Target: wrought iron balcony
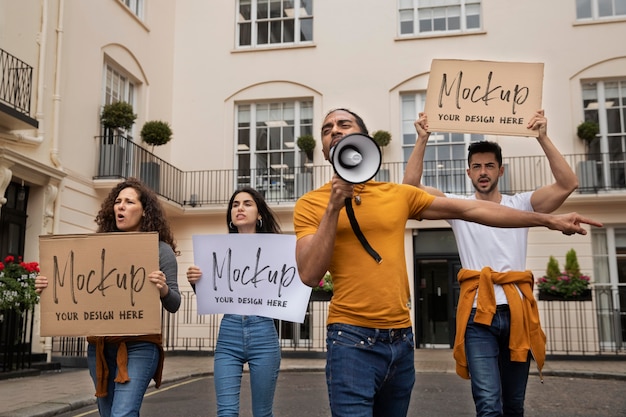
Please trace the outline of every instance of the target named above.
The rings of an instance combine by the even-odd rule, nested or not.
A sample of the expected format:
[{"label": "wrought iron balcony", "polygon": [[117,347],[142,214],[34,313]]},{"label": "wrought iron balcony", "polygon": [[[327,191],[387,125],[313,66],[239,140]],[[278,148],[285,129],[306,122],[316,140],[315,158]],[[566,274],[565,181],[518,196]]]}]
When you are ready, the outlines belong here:
[{"label": "wrought iron balcony", "polygon": [[[97,137],[100,153],[99,165],[96,179],[137,177],[141,179],[163,197],[182,206],[195,207],[227,204],[233,190],[248,185],[263,193],[268,202],[275,204],[287,204],[295,202],[305,192],[321,186],[332,178],[332,169],[330,164],[296,167],[281,166],[259,169],[239,169],[183,171],[163,160],[135,143],[131,139],[119,134]],[[607,154],[590,155],[574,154],[565,156],[578,175],[579,181],[578,193],[589,193],[626,192],[626,161],[622,155],[619,159],[612,158]],[[509,193],[530,191],[554,181],[547,159],[543,156],[504,158],[505,172],[499,186],[502,192]],[[446,192],[461,194],[471,194],[474,190],[466,174],[467,163],[465,159],[440,161],[425,161],[423,182]],[[382,181],[402,182],[405,162],[384,163],[375,178]]]},{"label": "wrought iron balcony", "polygon": [[10,129],[25,129],[38,127],[38,122],[30,116],[32,85],[32,78],[33,68],[16,57],[1,49],[0,50],[0,123]]}]

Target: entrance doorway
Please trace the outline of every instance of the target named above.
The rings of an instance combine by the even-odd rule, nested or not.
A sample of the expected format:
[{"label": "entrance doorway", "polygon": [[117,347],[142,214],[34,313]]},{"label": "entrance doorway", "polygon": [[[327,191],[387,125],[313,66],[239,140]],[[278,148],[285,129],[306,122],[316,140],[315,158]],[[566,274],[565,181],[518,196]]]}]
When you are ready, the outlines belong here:
[{"label": "entrance doorway", "polygon": [[427,347],[452,347],[455,335],[455,316],[459,293],[459,285],[456,278],[461,266],[453,233],[450,229],[444,230],[419,230],[414,239],[415,256],[414,283],[416,304],[414,321],[416,329],[416,348]]},{"label": "entrance doorway", "polygon": [[447,259],[417,259],[416,264],[416,273],[419,286],[415,288],[418,301],[416,312],[416,323],[419,323],[417,339],[421,347],[442,346],[453,347],[455,332],[455,319],[456,305],[458,300],[459,288],[456,277],[460,267],[460,261]]},{"label": "entrance doorway", "polygon": [[22,184],[11,182],[7,188],[5,194],[6,202],[2,207],[0,214],[0,260],[4,260],[6,256],[11,255],[16,259],[24,255],[27,214],[26,215],[29,192],[29,187]]}]

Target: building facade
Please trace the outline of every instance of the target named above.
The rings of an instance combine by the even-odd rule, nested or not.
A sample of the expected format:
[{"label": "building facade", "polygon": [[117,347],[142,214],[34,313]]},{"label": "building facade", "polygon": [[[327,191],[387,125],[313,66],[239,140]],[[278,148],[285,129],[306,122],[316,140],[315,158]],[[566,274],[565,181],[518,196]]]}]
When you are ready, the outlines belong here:
[{"label": "building facade", "polygon": [[[284,232],[293,234],[292,217],[294,202],[301,194],[330,180],[331,166],[322,157],[319,131],[326,112],[342,106],[361,114],[370,130],[390,131],[392,140],[383,150],[383,166],[378,179],[401,182],[404,166],[415,140],[413,122],[423,108],[432,59],[455,59],[544,63],[543,100],[549,135],[579,175],[580,186],[558,212],[577,211],[604,223],[605,227],[571,238],[545,229],[530,230],[527,268],[543,276],[550,254],[563,262],[566,251],[575,248],[582,270],[605,295],[592,301],[605,313],[589,313],[597,332],[593,345],[619,349],[626,340],[626,79],[626,46],[621,42],[626,26],[624,1],[577,0],[506,2],[471,0],[434,1],[316,0],[280,0],[182,1],[106,0],[95,2],[56,0],[0,0],[0,48],[2,55],[0,101],[0,189],[2,193],[0,255],[15,254],[37,260],[39,235],[94,232],[94,218],[103,197],[120,178],[138,176],[151,185],[163,198],[179,247],[179,284],[190,295],[184,272],[193,262],[192,234],[226,233],[225,214],[227,199],[236,187],[248,184],[262,191],[279,216]],[[413,308],[418,346],[448,346],[454,334],[455,274],[459,265],[454,239],[447,222],[409,222],[406,228],[406,256],[414,301]],[[464,172],[467,145],[478,139],[494,140],[503,147],[507,172],[500,186],[511,192],[531,190],[553,181],[541,149],[534,138],[444,133],[434,134],[427,152],[425,180],[447,192],[472,193]],[[211,346],[216,318],[196,317],[192,298],[186,298],[171,343],[195,350]],[[284,326],[285,344],[323,347],[323,313],[301,326]],[[106,131],[99,122],[102,106],[118,101],[131,103],[137,118],[132,128]],[[165,120],[171,125],[175,135],[170,143],[153,149],[140,142],[141,125],[149,120]],[[577,138],[577,126],[586,119],[599,123],[599,133],[588,143]],[[312,134],[318,142],[311,158],[297,148],[297,137]],[[50,351],[52,341],[43,338],[32,349]]]}]

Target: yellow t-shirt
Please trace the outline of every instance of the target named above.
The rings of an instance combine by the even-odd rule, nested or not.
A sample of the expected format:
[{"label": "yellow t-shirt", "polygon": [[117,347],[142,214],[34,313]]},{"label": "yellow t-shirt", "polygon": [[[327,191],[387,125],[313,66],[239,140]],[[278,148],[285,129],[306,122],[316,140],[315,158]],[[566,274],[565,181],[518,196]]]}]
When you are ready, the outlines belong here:
[{"label": "yellow t-shirt", "polygon": [[[352,230],[345,208],[341,211],[338,222],[334,251],[329,270],[333,277],[334,295],[329,309],[328,324],[341,323],[364,327],[384,329],[411,327],[410,308],[410,292],[407,273],[404,246],[405,227],[408,219],[420,219],[420,213],[432,203],[434,197],[413,186],[392,183],[369,181],[360,193],[362,203],[358,206],[353,202],[355,216],[364,235],[370,244],[381,256],[383,261],[379,264],[367,253]],[[296,203],[294,214],[294,228],[298,239],[316,232],[326,209],[330,194],[331,184],[327,184],[302,196]]]}]

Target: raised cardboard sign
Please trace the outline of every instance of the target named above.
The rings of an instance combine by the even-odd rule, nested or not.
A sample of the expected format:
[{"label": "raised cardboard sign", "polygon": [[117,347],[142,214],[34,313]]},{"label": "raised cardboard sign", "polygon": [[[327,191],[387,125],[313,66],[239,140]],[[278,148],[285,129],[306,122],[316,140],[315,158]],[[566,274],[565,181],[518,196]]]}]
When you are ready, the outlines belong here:
[{"label": "raised cardboard sign", "polygon": [[202,270],[202,277],[196,285],[197,308],[199,314],[228,313],[246,315],[258,315],[300,323],[304,321],[310,295],[311,288],[303,284],[298,274],[295,256],[295,235],[262,234],[193,235],[194,263]]},{"label": "raised cardboard sign", "polygon": [[425,106],[430,131],[525,136],[538,136],[538,131],[526,129],[527,123],[537,110],[542,108],[543,63],[499,62],[488,61],[442,60],[432,60]]},{"label": "raised cardboard sign", "polygon": [[62,235],[40,236],[40,274],[48,278],[48,287],[41,293],[41,336],[91,336],[157,334],[161,332],[161,308],[158,288],[147,279],[148,274],[159,269],[158,233],[119,232],[81,235]]}]

